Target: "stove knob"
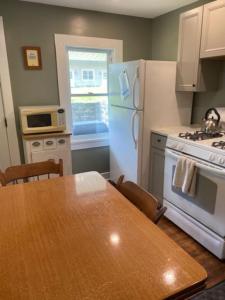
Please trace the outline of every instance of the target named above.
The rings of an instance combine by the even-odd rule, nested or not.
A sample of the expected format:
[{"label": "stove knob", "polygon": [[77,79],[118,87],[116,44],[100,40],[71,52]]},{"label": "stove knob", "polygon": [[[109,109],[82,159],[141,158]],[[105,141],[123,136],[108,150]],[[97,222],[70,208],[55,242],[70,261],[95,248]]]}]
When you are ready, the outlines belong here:
[{"label": "stove knob", "polygon": [[219,162],[220,164],[224,164],[225,163],[225,159],[221,157],[220,159],[219,157]]},{"label": "stove knob", "polygon": [[210,162],[211,161],[214,161],[216,157],[214,156],[216,155],[211,154],[209,157]]}]

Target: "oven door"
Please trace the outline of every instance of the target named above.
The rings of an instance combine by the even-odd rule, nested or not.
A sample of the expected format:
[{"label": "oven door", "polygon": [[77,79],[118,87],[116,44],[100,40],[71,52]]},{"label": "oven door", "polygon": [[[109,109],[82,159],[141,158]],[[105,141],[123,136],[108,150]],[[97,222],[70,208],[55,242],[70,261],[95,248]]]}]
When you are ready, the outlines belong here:
[{"label": "oven door", "polygon": [[182,154],[178,152],[168,149],[166,149],[164,180],[164,198],[187,214],[215,232],[223,238],[225,235],[225,169],[216,166],[201,160],[192,158],[192,159],[196,161],[197,168],[196,193],[193,198],[173,187],[172,182],[177,161]]}]

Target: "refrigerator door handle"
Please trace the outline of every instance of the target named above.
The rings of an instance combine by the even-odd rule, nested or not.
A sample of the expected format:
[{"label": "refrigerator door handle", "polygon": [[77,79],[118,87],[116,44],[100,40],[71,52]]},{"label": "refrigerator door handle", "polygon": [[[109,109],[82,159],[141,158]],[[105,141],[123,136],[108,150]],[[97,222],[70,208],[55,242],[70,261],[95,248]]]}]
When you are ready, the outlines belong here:
[{"label": "refrigerator door handle", "polygon": [[138,114],[137,110],[136,112],[135,110],[132,116],[132,136],[134,144],[134,148],[136,149],[137,148],[137,144],[138,142],[135,136],[135,119]]},{"label": "refrigerator door handle", "polygon": [[133,105],[134,109],[138,110],[138,107],[136,106],[135,99],[135,90],[136,84],[138,77],[138,75],[136,71],[133,83],[132,96],[133,94]]}]

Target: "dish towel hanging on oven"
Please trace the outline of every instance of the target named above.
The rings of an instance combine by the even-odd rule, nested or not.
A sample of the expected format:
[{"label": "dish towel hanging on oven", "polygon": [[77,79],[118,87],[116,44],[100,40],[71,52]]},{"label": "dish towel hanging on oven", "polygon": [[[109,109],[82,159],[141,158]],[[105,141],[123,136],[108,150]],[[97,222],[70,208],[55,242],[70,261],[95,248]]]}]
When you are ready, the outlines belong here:
[{"label": "dish towel hanging on oven", "polygon": [[196,189],[196,178],[197,170],[196,163],[192,160],[182,156],[178,159],[176,166],[173,179],[173,186],[178,189],[179,189],[184,193],[192,197],[196,196],[195,195]]}]

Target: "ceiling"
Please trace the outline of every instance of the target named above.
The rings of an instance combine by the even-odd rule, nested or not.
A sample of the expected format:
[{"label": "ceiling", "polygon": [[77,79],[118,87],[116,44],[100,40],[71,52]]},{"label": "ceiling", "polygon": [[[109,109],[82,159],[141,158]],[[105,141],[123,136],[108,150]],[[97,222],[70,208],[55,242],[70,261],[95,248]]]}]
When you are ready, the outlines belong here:
[{"label": "ceiling", "polygon": [[149,18],[153,18],[194,2],[197,2],[197,0],[137,0],[78,0],[20,0],[25,1],[39,3],[61,6],[77,8],[81,9],[97,11],[119,14]]}]

